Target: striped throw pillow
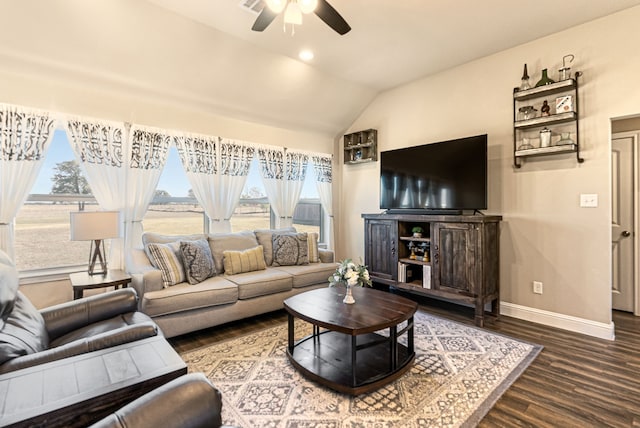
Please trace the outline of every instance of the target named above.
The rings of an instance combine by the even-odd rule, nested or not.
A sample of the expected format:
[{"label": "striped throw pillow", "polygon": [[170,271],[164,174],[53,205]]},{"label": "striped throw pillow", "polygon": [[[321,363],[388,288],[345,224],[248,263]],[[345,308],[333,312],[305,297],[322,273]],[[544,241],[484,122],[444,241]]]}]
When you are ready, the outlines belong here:
[{"label": "striped throw pillow", "polygon": [[259,246],[242,251],[235,251],[227,250],[223,252],[224,258],[223,260],[225,275],[233,275],[241,273],[267,269],[266,268],[263,246],[259,244]]},{"label": "striped throw pillow", "polygon": [[309,263],[317,263],[320,261],[319,258],[318,246],[319,234],[315,232],[309,232],[307,240],[308,248],[308,259]]},{"label": "striped throw pillow", "polygon": [[162,244],[154,243],[148,244],[148,249],[154,260],[157,267],[161,270],[163,285],[166,288],[173,285],[184,282],[186,278],[180,254],[180,242],[171,242],[173,243]]}]

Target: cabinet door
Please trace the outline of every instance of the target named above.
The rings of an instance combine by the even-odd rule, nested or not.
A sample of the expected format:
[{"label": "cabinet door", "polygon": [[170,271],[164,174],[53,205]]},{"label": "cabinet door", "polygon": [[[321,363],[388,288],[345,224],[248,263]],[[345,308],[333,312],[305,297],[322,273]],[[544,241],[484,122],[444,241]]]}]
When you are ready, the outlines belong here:
[{"label": "cabinet door", "polygon": [[478,226],[470,223],[435,223],[433,227],[432,246],[432,279],[434,288],[474,296],[478,294],[481,281],[478,268],[480,261],[479,235]]},{"label": "cabinet door", "polygon": [[395,280],[397,277],[397,222],[392,220],[383,220],[367,219],[365,222],[365,262],[372,277],[385,280]]}]

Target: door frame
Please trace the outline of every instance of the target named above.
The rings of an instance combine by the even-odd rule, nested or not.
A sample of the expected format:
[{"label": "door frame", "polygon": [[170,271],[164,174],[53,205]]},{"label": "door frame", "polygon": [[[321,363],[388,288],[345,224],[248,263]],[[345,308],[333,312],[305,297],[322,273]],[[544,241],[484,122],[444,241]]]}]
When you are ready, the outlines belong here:
[{"label": "door frame", "polygon": [[[638,236],[640,233],[640,222],[639,218],[640,214],[640,174],[639,170],[640,164],[640,130],[635,131],[629,131],[614,133],[611,134],[611,139],[624,138],[632,138],[633,151],[634,155],[633,162],[633,182],[634,188],[633,221],[634,233],[632,237],[634,254],[633,261],[633,274],[634,282],[633,286],[634,290],[634,307],[633,314],[640,317],[640,283],[639,279],[640,269],[639,257],[640,244],[640,240]],[[611,142],[610,151],[613,147]]]}]

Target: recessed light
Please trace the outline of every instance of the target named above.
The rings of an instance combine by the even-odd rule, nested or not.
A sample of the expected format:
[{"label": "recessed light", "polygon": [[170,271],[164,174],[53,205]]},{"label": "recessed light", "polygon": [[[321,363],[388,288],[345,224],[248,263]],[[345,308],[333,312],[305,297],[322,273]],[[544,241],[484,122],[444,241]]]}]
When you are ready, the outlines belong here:
[{"label": "recessed light", "polygon": [[304,61],[311,61],[314,57],[314,55],[312,51],[307,49],[300,51],[299,56],[300,59]]}]

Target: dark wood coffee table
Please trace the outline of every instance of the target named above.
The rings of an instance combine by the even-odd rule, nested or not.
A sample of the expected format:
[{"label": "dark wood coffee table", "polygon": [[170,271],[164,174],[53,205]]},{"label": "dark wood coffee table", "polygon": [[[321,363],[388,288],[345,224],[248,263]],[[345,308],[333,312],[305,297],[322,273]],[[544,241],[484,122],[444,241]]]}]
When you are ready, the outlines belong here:
[{"label": "dark wood coffee table", "polygon": [[31,427],[86,427],[142,395],[186,373],[186,364],[162,336],[157,336],[40,365],[0,375],[0,426]]},{"label": "dark wood coffee table", "polygon": [[[357,303],[350,305],[342,303],[345,293],[344,287],[327,287],[306,292],[289,298],[283,302],[288,315],[288,344],[287,355],[291,363],[305,376],[321,384],[340,392],[356,395],[374,390],[398,378],[409,369],[415,357],[413,338],[413,316],[417,309],[417,303],[403,297],[374,289],[355,287],[352,292]],[[312,334],[296,342],[294,316],[314,325]],[[399,344],[398,338],[407,334],[407,345]],[[406,325],[398,332],[398,325],[405,321]],[[388,328],[388,335],[380,334]]]}]

